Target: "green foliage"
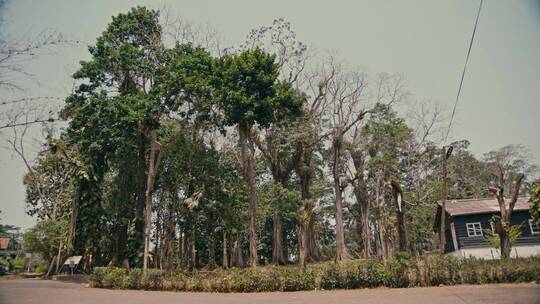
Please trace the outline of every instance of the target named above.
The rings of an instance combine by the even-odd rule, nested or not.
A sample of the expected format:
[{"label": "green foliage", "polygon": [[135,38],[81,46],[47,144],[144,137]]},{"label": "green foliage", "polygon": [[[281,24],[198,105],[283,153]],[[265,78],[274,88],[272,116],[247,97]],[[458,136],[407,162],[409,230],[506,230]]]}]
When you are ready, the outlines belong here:
[{"label": "green foliage", "polygon": [[3,257],[0,257],[0,276],[3,275],[4,275],[9,271],[10,267],[10,262],[7,258]]},{"label": "green foliage", "polygon": [[30,252],[40,253],[45,260],[49,260],[58,253],[58,249],[63,239],[64,241],[67,231],[67,222],[62,220],[57,221],[49,220],[45,220],[39,222],[33,227],[28,230],[23,236],[23,244],[25,251]]},{"label": "green foliage", "polygon": [[237,55],[224,56],[220,61],[219,88],[221,107],[224,113],[224,124],[230,126],[239,125],[243,128],[249,128],[255,124],[267,128],[271,123],[282,120],[288,117],[296,117],[300,115],[302,103],[304,98],[297,95],[290,84],[278,82],[278,67],[275,61],[275,57],[257,48],[253,50],[246,50]]},{"label": "green foliage", "polygon": [[23,272],[25,271],[28,260],[24,258],[16,258],[11,261],[11,267],[13,270],[13,272],[18,273]]},{"label": "green foliage", "polygon": [[[338,63],[323,64],[313,75],[302,74],[308,68],[305,44],[297,42],[288,22],[279,20],[250,34],[249,42],[238,52],[215,56],[199,45],[188,43],[166,46],[158,11],[137,6],[126,13],[117,14],[89,50],[90,56],[73,75],[78,85],[65,102],[61,115],[69,124],[57,139],[49,138],[31,171],[25,177],[27,211],[41,221],[24,236],[25,250],[40,252],[46,260],[56,254],[61,240],[66,239],[66,221],[72,214],[75,221],[74,244],[65,244],[70,254],[85,255],[92,265],[84,265],[88,271],[97,265],[120,265],[127,259],[133,270],[97,268],[92,278],[96,284],[111,288],[173,289],[195,291],[257,291],[388,286],[394,287],[457,283],[466,274],[474,277],[467,263],[445,258],[428,258],[422,262],[403,253],[387,260],[353,261],[349,264],[325,264],[306,269],[287,267],[185,273],[185,269],[214,269],[227,255],[238,261],[248,255],[246,234],[257,235],[256,253],[263,258],[271,257],[274,223],[281,223],[283,250],[289,259],[299,256],[298,223],[309,224],[310,254],[331,261],[335,252],[334,208],[330,208],[333,191],[329,191],[327,147],[334,134],[327,133],[332,115],[326,115],[332,98],[349,91],[348,84],[359,80],[340,72]],[[349,195],[344,196],[345,237],[352,254],[364,249],[357,229],[362,220],[369,221],[367,227],[380,227],[388,239],[395,238],[395,212],[386,184],[391,180],[400,184],[404,192],[408,241],[415,255],[433,249],[434,204],[441,197],[440,166],[440,149],[426,137],[419,139],[403,117],[389,104],[377,103],[369,110],[360,99],[347,110],[351,118],[360,112],[366,115],[349,129],[345,141],[337,180],[344,189],[359,181],[362,207],[373,206],[376,193],[380,204],[362,219],[359,204],[351,204]],[[519,171],[531,171],[521,147],[511,146],[486,154],[484,160],[478,160],[468,149],[469,141],[454,142],[454,155],[448,160],[449,198],[483,197],[488,184],[494,178],[493,169],[502,158],[511,158],[504,175],[510,179]],[[168,272],[150,270],[144,277],[140,270],[147,189],[153,203],[150,228],[155,245],[150,265]],[[147,185],[151,147],[158,147],[159,166],[152,189]],[[377,94],[403,96],[398,82],[393,93],[392,77],[382,76]],[[531,189],[532,214],[537,219],[540,208],[538,184]],[[0,225],[0,235],[15,235],[10,226]],[[434,122],[421,121],[421,129],[436,128]],[[248,221],[248,201],[251,208],[254,221]],[[157,144],[149,135],[157,131]],[[246,222],[257,226],[246,231]],[[377,231],[368,231],[367,235],[377,235]],[[349,170],[352,162],[357,172]]]},{"label": "green foliage", "polygon": [[48,265],[44,264],[45,265],[40,265],[35,268],[35,272],[38,273],[46,273],[48,269]]},{"label": "green foliage", "polygon": [[476,158],[473,153],[469,150],[470,142],[466,140],[454,142],[450,145],[454,148],[452,155],[447,161],[448,183],[448,197],[454,199],[490,197],[490,194],[487,189],[491,180],[491,176],[486,163]]},{"label": "green foliage", "polygon": [[540,277],[540,257],[497,260],[459,259],[449,256],[441,256],[437,255],[413,258],[407,253],[399,253],[394,257],[390,258],[385,262],[380,259],[360,260],[353,260],[337,263],[314,264],[305,269],[293,266],[275,266],[252,269],[243,269],[217,270],[209,272],[194,272],[190,273],[179,271],[164,273],[158,270],[151,270],[146,279],[142,277],[140,270],[135,269],[130,272],[117,268],[96,268],[91,278],[92,286],[106,288],[156,289],[195,292],[255,292],[330,289],[347,289],[383,287],[405,287],[465,284],[505,283],[538,281]]},{"label": "green foliage", "polygon": [[[500,238],[498,234],[493,232],[494,231],[490,228],[485,228],[484,230],[483,228],[484,236],[485,240],[493,247],[498,248],[500,248]],[[513,225],[508,228],[503,228],[507,230],[509,239],[509,243],[511,247],[512,247],[516,240],[521,236],[523,224],[519,225]]]}]

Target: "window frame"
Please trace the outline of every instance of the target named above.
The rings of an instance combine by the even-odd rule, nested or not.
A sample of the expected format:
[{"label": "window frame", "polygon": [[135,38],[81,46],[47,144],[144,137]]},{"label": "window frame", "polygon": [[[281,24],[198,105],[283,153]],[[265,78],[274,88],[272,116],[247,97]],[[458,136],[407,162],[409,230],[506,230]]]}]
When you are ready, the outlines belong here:
[{"label": "window frame", "polygon": [[[532,219],[528,219],[529,226],[531,233],[531,235],[540,235],[540,229],[537,225],[533,223]],[[533,229],[533,226],[536,226],[536,233]]]},{"label": "window frame", "polygon": [[[471,223],[466,223],[466,228],[468,237],[482,237],[484,236],[482,228],[481,222],[469,222]],[[474,235],[471,235],[470,231],[471,229],[474,233]],[[479,225],[479,229],[476,228],[475,225]],[[478,230],[480,234],[479,235],[477,234]],[[470,227],[470,224],[472,228],[468,228]]]}]

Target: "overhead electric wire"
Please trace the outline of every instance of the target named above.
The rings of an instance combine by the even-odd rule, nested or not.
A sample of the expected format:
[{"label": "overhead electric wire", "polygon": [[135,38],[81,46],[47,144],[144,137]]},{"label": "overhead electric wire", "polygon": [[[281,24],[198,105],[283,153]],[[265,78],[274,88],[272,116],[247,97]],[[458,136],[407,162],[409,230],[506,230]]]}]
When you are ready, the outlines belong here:
[{"label": "overhead electric wire", "polygon": [[483,3],[483,0],[481,0],[480,3],[474,26],[465,62],[460,81],[458,90],[453,108],[452,114],[449,123],[448,127],[444,141],[445,146],[447,141],[451,129],[455,114],[458,102],[460,97],[464,79],[472,47],[474,40],[475,34],[477,29],[479,18],[481,11]]}]

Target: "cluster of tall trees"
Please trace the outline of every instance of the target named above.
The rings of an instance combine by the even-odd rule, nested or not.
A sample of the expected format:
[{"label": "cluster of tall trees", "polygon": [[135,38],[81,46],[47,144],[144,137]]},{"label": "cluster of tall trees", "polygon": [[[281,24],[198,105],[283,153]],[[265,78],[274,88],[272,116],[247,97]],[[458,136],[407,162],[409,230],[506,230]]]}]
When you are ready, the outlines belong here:
[{"label": "cluster of tall trees", "polygon": [[[187,268],[239,267],[266,264],[308,263],[328,259],[343,260],[355,257],[388,256],[397,251],[424,252],[437,246],[432,230],[436,201],[442,199],[440,169],[442,154],[436,139],[443,116],[439,109],[423,104],[409,107],[413,114],[404,118],[399,114],[409,96],[401,76],[382,74],[372,77],[362,72],[347,69],[330,55],[319,61],[296,37],[288,22],[278,18],[272,25],[251,31],[246,43],[237,49],[216,50],[203,43],[172,38],[160,23],[159,12],[138,6],[127,13],[116,16],[89,50],[91,56],[74,75],[77,85],[59,115],[69,123],[59,136],[49,136],[41,152],[25,178],[28,212],[43,221],[64,222],[67,228],[58,255],[82,255],[85,267],[128,264],[132,267]],[[449,199],[489,196],[489,182],[511,183],[520,173],[530,173],[532,168],[521,146],[508,146],[479,160],[469,150],[467,140],[453,143],[455,152],[448,164]],[[527,187],[516,187],[515,191],[527,191]],[[496,172],[505,169],[504,177]]]}]

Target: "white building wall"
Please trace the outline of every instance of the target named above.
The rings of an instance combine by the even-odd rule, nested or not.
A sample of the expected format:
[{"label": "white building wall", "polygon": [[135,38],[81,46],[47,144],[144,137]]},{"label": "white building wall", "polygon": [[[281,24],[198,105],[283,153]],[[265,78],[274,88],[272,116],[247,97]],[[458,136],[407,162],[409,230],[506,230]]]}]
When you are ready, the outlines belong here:
[{"label": "white building wall", "polygon": [[[468,248],[462,249],[449,253],[451,255],[462,258],[467,258],[472,257],[484,259],[500,259],[500,250],[492,247],[484,247],[482,248]],[[540,245],[523,245],[521,246],[513,246],[511,250],[511,257],[523,257],[540,256]]]}]

